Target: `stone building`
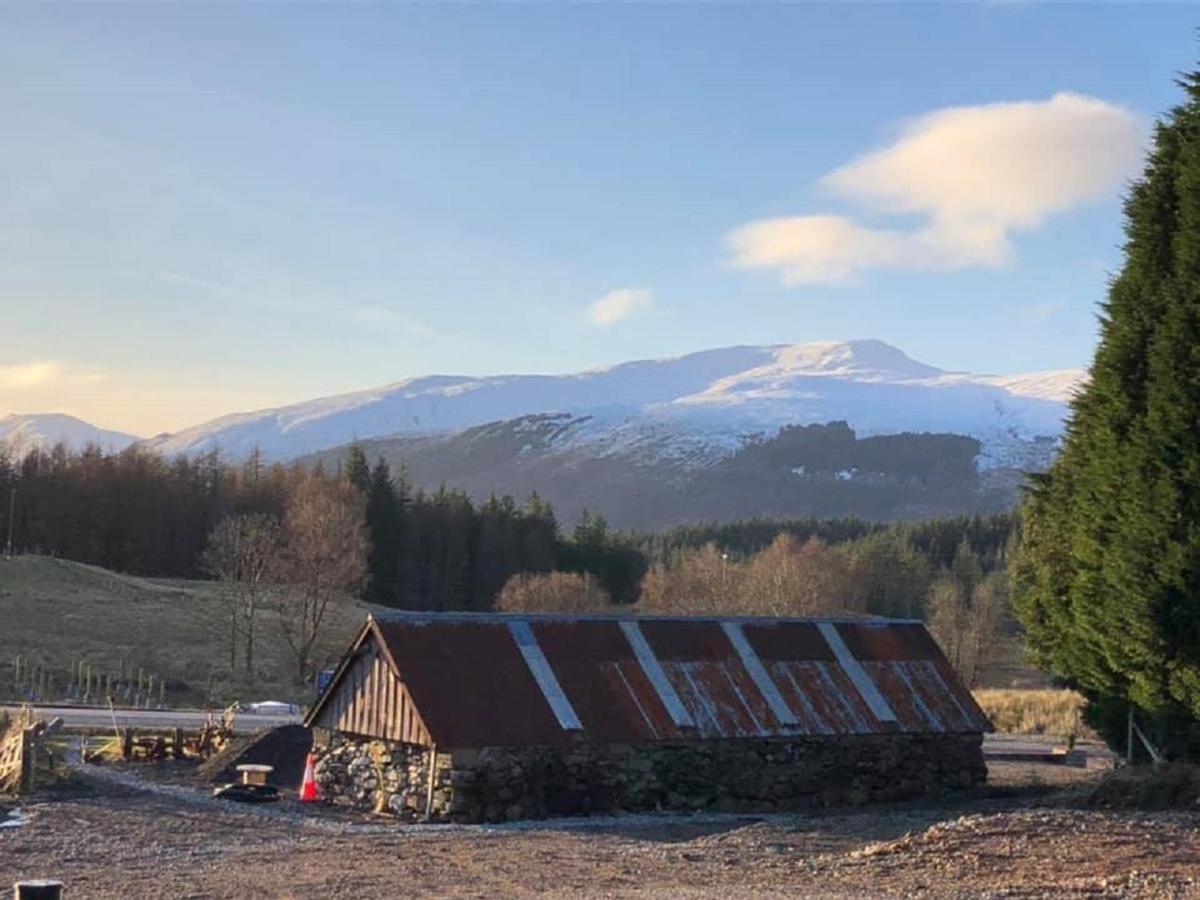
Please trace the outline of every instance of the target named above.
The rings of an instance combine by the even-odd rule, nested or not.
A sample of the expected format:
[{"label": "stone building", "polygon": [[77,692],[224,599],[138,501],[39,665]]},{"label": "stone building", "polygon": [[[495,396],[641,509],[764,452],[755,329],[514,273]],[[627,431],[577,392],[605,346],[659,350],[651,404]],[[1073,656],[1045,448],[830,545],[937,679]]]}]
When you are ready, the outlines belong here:
[{"label": "stone building", "polygon": [[330,802],[406,815],[461,821],[491,821],[615,810],[777,810],[912,797],[949,787],[966,787],[987,777],[980,746],[989,722],[919,621],[901,620],[725,618],[399,613],[369,618],[305,721],[315,732],[318,790]]}]

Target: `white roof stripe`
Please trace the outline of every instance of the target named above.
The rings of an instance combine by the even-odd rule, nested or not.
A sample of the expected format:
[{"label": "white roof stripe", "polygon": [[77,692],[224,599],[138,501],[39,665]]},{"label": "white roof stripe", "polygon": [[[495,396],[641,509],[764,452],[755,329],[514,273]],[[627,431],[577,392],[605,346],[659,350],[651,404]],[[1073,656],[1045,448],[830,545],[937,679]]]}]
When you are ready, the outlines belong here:
[{"label": "white roof stripe", "polygon": [[514,620],[508,622],[508,628],[530,671],[555,715],[561,727],[565,730],[581,730],[583,726],[540,647],[528,621]]},{"label": "white roof stripe", "polygon": [[635,621],[624,620],[619,623],[643,671],[655,689],[675,724],[679,727],[695,727],[695,721],[683,704],[641,631],[639,624]]},{"label": "white roof stripe", "polygon": [[833,623],[821,622],[816,625],[833,652],[840,666],[847,675],[870,710],[879,721],[896,722],[896,715],[859,661],[852,654]]},{"label": "white roof stripe", "polygon": [[741,622],[726,621],[721,623],[722,629],[737,652],[744,666],[767,703],[777,721],[785,725],[798,725],[799,721],[796,715],[789,707],[755,651],[746,638]]}]

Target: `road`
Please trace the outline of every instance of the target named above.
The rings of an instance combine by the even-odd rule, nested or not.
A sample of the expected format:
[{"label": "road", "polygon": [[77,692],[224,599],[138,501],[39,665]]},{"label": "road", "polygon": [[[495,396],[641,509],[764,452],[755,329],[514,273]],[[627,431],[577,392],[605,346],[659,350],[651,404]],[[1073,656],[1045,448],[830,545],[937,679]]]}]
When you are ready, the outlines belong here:
[{"label": "road", "polygon": [[[1051,736],[1029,735],[987,734],[984,739],[983,752],[989,760],[1035,761],[1053,754],[1056,758],[1065,748],[1064,742]],[[118,708],[115,712],[118,725],[145,729],[178,727],[190,730],[198,730],[208,716],[207,712],[196,710],[155,710]],[[106,708],[64,706],[60,707],[36,707],[38,714],[47,719],[62,717],[65,725],[73,727],[112,728],[113,714]],[[234,722],[234,732],[255,732],[299,722],[302,716],[296,714],[262,714],[239,711]],[[1091,765],[1112,765],[1116,756],[1100,743],[1082,741],[1077,745],[1076,764]],[[0,710],[14,714],[20,707],[0,706]]]},{"label": "road", "polygon": [[[117,708],[115,712],[117,723],[122,727],[167,729],[177,727],[192,730],[198,730],[208,717],[208,712],[196,710],[154,710]],[[113,713],[107,708],[65,706],[61,707],[35,707],[36,714],[47,719],[61,717],[65,725],[71,727],[111,728],[113,724]],[[234,727],[235,732],[254,732],[299,722],[301,717],[297,715],[259,714],[248,712],[239,712],[235,718]],[[20,707],[0,706],[0,710],[12,715],[19,711]],[[220,709],[213,714],[219,718]]]}]

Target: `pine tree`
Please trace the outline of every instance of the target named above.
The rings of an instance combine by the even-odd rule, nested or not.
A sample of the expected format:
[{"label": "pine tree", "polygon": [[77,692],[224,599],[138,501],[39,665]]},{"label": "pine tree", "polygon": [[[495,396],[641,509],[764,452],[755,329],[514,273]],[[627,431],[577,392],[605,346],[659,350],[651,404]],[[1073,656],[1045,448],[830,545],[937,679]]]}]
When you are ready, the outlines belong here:
[{"label": "pine tree", "polygon": [[1126,204],[1125,264],[1102,307],[1101,336],[1088,385],[1075,401],[1061,456],[1049,472],[1033,481],[1022,515],[1022,540],[1014,574],[1015,603],[1035,658],[1089,695],[1093,723],[1112,734],[1126,707],[1139,710],[1155,723],[1161,740],[1171,744],[1182,733],[1181,725],[1200,718],[1200,162],[1200,73],[1181,82],[1188,98],[1156,126],[1154,144],[1143,178],[1133,186]]},{"label": "pine tree", "polygon": [[344,471],[346,479],[357,489],[365,494],[370,490],[371,471],[364,451],[360,445],[352,442],[347,454]]}]

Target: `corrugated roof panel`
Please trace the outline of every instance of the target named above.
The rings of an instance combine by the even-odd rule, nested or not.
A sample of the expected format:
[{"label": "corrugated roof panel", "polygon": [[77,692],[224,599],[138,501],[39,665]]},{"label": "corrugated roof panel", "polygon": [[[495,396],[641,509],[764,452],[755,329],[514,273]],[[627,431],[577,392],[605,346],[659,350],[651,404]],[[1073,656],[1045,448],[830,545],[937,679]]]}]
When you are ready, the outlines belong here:
[{"label": "corrugated roof panel", "polygon": [[701,619],[672,622],[657,620],[643,623],[641,630],[702,735],[713,737],[732,737],[779,734],[794,731],[793,727],[780,721],[744,663],[721,622]]},{"label": "corrugated roof panel", "polygon": [[440,620],[434,615],[415,620],[385,621],[378,623],[399,673],[434,742],[447,747],[472,747],[561,743],[571,739],[572,732],[563,731],[507,629],[507,623],[457,619]]},{"label": "corrugated roof panel", "polygon": [[939,651],[936,658],[931,661],[941,683],[949,694],[953,697],[959,707],[966,711],[970,720],[977,725],[967,730],[972,731],[980,730],[989,732],[992,728],[992,724],[969,690],[965,686],[949,662]]},{"label": "corrugated roof panel", "polygon": [[897,720],[895,714],[875,683],[866,672],[861,663],[851,652],[845,643],[837,627],[833,623],[823,622],[818,624],[818,628],[833,652],[837,661],[867,704],[875,718],[882,722],[892,722]]},{"label": "corrugated roof panel", "polygon": [[564,693],[553,670],[548,663],[527,620],[515,620],[508,623],[509,630],[543,695],[554,713],[562,728],[572,730],[582,729],[582,725],[574,709]]},{"label": "corrugated roof panel", "polygon": [[910,715],[904,723],[906,731],[968,732],[984,730],[990,725],[972,697],[967,704],[962,702],[943,677],[936,662],[931,659],[880,663],[864,663],[865,666],[896,708],[905,705],[916,715]]},{"label": "corrugated roof panel", "polygon": [[779,732],[770,719],[766,703],[750,692],[754,690],[752,683],[742,669],[745,680],[742,685],[729,665],[723,662],[677,662],[666,663],[664,667],[668,678],[677,691],[701,736],[714,738],[727,737],[765,736]]},{"label": "corrugated roof panel", "polygon": [[650,682],[675,725],[681,728],[695,727],[697,723],[692,714],[683,704],[671,680],[667,678],[662,665],[642,633],[637,621],[622,621],[620,627],[646,677]]},{"label": "corrugated roof panel", "polygon": [[794,712],[788,707],[755,651],[747,640],[741,623],[733,622],[722,622],[722,629],[737,653],[740,660],[769,706],[776,720],[784,726],[798,726],[798,720]]},{"label": "corrugated roof panel", "polygon": [[743,632],[759,657],[765,663],[780,660],[793,661],[797,660],[812,661],[836,661],[832,651],[821,634],[815,622],[799,620],[759,620],[740,622]]},{"label": "corrugated roof panel", "polygon": [[893,661],[931,659],[941,656],[940,650],[926,628],[919,623],[905,622],[895,623],[866,621],[851,623],[837,623],[836,630],[854,656],[861,661]]},{"label": "corrugated roof panel", "polygon": [[639,664],[629,643],[616,621],[566,621],[540,620],[531,623],[547,661],[555,671],[564,692],[570,699],[590,739],[602,741],[666,740],[680,734],[655,690]]},{"label": "corrugated roof panel", "polygon": [[813,733],[855,734],[870,733],[884,730],[842,668],[835,662],[775,662],[768,667],[792,708],[805,705],[812,709],[824,727]]},{"label": "corrugated roof panel", "polygon": [[[800,734],[860,734],[892,731],[971,732],[987,728],[986,719],[919,622],[891,621],[633,618],[613,616],[528,616],[465,614],[399,614],[382,617],[374,624],[412,704],[433,741],[446,748],[568,743],[574,741],[629,742],[674,740],[691,736],[731,738]],[[324,715],[323,704],[354,704],[352,685],[334,682],[309,715],[314,720]]]}]

